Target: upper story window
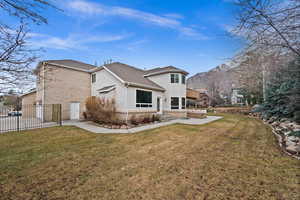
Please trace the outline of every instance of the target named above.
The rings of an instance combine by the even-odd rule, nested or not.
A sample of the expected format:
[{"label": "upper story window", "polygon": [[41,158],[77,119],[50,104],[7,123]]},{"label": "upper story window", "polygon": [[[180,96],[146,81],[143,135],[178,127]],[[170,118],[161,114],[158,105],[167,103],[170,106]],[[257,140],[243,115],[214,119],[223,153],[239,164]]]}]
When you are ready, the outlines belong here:
[{"label": "upper story window", "polygon": [[186,82],[186,76],[182,74],[181,76],[182,78],[182,84],[185,84]]},{"label": "upper story window", "polygon": [[151,91],[137,90],[136,91],[136,107],[152,107],[152,93]]},{"label": "upper story window", "polygon": [[170,74],[171,79],[171,83],[179,83],[179,74]]},{"label": "upper story window", "polygon": [[96,74],[92,74],[92,83],[95,83],[96,81]]},{"label": "upper story window", "polygon": [[171,109],[179,109],[179,97],[171,97]]}]

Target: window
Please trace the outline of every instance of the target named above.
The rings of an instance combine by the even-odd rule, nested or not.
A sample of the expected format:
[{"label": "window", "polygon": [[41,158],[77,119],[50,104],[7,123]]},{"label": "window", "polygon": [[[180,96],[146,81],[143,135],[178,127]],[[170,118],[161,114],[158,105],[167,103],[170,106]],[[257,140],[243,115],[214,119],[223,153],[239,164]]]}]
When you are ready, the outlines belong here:
[{"label": "window", "polygon": [[96,82],[96,74],[92,74],[92,83]]},{"label": "window", "polygon": [[185,84],[186,82],[186,76],[182,74],[181,78],[182,76],[182,84]]},{"label": "window", "polygon": [[172,74],[170,75],[171,79],[171,83],[179,83],[179,74]]},{"label": "window", "polygon": [[138,90],[136,90],[136,107],[152,107],[152,92],[148,91]]},{"label": "window", "polygon": [[184,100],[187,100],[183,97],[182,96],[181,103],[182,109],[185,109],[186,107],[186,101]]},{"label": "window", "polygon": [[179,109],[179,98],[177,97],[171,97],[171,109]]}]

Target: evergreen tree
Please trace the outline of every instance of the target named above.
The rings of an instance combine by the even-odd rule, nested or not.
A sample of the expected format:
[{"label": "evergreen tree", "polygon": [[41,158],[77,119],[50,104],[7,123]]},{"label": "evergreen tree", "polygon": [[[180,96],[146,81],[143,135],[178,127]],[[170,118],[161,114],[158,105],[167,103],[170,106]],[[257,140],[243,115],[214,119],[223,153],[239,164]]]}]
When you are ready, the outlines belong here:
[{"label": "evergreen tree", "polygon": [[266,92],[266,99],[263,106],[264,108],[263,117],[267,119],[271,117],[281,118],[285,117],[286,118],[293,118],[296,122],[300,123],[300,57],[298,57],[287,65],[288,66],[283,66],[279,71],[275,73],[272,79],[268,85]]}]

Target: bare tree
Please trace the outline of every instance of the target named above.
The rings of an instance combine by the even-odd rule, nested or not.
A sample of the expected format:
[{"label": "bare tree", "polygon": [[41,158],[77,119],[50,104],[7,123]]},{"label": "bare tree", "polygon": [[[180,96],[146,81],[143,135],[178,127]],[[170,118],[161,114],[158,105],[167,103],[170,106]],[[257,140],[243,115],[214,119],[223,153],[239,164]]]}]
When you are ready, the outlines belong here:
[{"label": "bare tree", "polygon": [[244,36],[250,42],[250,46],[254,45],[258,46],[262,46],[264,48],[268,47],[270,51],[271,50],[282,49],[288,50],[292,52],[297,55],[300,55],[300,0],[238,0],[237,4],[239,9],[238,20],[238,24],[233,32],[240,35]]},{"label": "bare tree", "polygon": [[244,52],[241,56],[239,64],[237,67],[233,69],[234,73],[237,78],[239,83],[239,87],[242,91],[244,96],[247,100],[247,102],[251,104],[260,103],[262,99],[263,93],[263,73],[264,71],[261,64],[261,52],[255,49],[256,50],[251,50]]},{"label": "bare tree", "polygon": [[42,10],[48,7],[57,8],[45,0],[30,0],[26,1],[20,0],[0,0],[0,10],[4,11],[10,17],[15,17],[19,21],[18,25],[13,26],[6,23],[0,20],[0,93],[5,93],[11,89],[15,89],[25,85],[33,80],[32,77],[33,70],[32,72],[31,64],[35,62],[37,58],[36,54],[37,50],[33,50],[27,45],[26,41],[28,33],[28,23],[33,23],[38,24],[47,23],[47,19],[41,15]]},{"label": "bare tree", "polygon": [[20,19],[25,19],[30,20],[35,23],[39,24],[43,23],[47,24],[48,22],[46,18],[41,15],[42,11],[50,7],[57,9],[59,9],[57,7],[50,3],[46,0],[25,0],[27,1],[21,0],[0,0],[0,8],[8,13],[9,15],[14,16]]}]

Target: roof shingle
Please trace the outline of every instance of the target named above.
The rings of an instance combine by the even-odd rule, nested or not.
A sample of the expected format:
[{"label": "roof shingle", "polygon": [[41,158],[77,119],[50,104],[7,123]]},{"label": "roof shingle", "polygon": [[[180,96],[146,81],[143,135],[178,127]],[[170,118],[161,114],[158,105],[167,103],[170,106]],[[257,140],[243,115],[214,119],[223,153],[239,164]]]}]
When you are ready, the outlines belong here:
[{"label": "roof shingle", "polygon": [[125,82],[138,84],[138,85],[142,86],[146,86],[150,87],[154,89],[163,90],[161,91],[165,90],[157,84],[150,80],[144,77],[145,71],[122,63],[116,62],[114,63],[113,63],[105,65],[106,68],[110,71],[116,75]]},{"label": "roof shingle", "polygon": [[144,75],[147,76],[155,75],[165,73],[176,72],[186,74],[187,74],[189,73],[181,69],[177,68],[173,66],[168,66],[166,67],[160,67],[149,70],[146,70]]},{"label": "roof shingle", "polygon": [[54,64],[61,65],[69,67],[76,68],[82,70],[87,70],[85,71],[91,70],[95,68],[96,68],[96,66],[84,63],[79,61],[67,59],[63,60],[46,60],[42,62],[46,62],[50,64]]}]

